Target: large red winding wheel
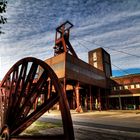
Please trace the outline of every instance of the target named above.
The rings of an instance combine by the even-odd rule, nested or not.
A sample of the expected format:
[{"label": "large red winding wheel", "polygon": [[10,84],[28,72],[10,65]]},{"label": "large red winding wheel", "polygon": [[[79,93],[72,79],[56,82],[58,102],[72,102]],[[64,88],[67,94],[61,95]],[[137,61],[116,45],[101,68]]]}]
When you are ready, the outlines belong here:
[{"label": "large red winding wheel", "polygon": [[[58,102],[59,102],[62,119],[64,132],[63,139],[73,140],[74,139],[74,135],[72,122],[70,113],[68,103],[66,99],[66,95],[64,95],[62,86],[53,70],[44,62],[38,59],[30,57],[27,57],[17,62],[8,72],[5,76],[1,83],[0,88],[0,122],[1,138],[6,139],[4,140],[15,139],[13,140],[19,139],[23,139],[17,136],[48,110],[52,107]],[[34,110],[32,108],[37,98],[41,96],[42,95],[44,95],[45,99],[41,104],[41,105]],[[50,80],[54,88],[54,92],[49,96],[48,97],[49,89],[49,82]],[[39,136],[41,137],[35,138],[36,139],[43,139],[43,137]],[[41,71],[39,75],[37,75],[37,74],[39,70]],[[29,137],[31,138],[26,138],[32,140],[33,138]],[[47,139],[47,136],[44,138],[45,139]],[[51,139],[50,136],[48,139]],[[58,139],[60,138],[55,138]]]}]

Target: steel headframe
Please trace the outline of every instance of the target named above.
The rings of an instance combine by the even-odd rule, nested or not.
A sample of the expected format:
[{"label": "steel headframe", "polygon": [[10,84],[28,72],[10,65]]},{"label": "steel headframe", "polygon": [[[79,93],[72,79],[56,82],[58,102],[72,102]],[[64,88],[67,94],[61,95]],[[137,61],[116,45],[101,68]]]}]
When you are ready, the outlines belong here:
[{"label": "steel headframe", "polygon": [[58,55],[64,52],[67,53],[69,53],[75,57],[78,58],[78,57],[72,46],[70,42],[69,43],[70,30],[73,26],[73,24],[71,22],[67,21],[65,22],[58,27],[56,29],[55,43],[54,50],[54,55]]}]

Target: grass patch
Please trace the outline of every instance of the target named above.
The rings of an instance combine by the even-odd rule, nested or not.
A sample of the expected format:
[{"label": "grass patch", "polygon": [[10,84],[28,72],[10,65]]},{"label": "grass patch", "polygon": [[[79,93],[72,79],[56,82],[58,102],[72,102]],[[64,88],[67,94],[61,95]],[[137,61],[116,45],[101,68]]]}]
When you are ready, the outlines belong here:
[{"label": "grass patch", "polygon": [[39,130],[40,131],[52,128],[60,127],[63,125],[61,123],[57,123],[57,125],[55,122],[55,124],[47,122],[37,121],[35,122],[29,127],[25,130],[23,131],[21,135],[23,134],[26,135],[36,135],[40,134]]}]

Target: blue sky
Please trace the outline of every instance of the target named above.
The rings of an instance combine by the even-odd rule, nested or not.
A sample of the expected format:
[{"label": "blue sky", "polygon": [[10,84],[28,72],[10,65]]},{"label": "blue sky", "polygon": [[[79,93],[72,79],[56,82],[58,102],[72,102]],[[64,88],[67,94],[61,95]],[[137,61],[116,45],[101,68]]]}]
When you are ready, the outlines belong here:
[{"label": "blue sky", "polygon": [[76,51],[78,56],[83,60],[87,62],[88,60],[88,51],[96,48],[102,46],[106,51],[110,53],[112,63],[113,75],[127,74],[120,72],[119,68],[129,73],[133,73],[135,72],[140,73],[140,0],[59,0],[8,0],[7,13],[4,14],[8,19],[8,23],[2,26],[2,30],[6,33],[0,36],[0,80],[13,64],[20,59],[24,57],[31,56],[36,57],[43,60],[49,58],[53,56],[53,48],[54,44],[55,28],[62,23],[67,20],[68,20],[75,25],[71,31],[71,43]]}]

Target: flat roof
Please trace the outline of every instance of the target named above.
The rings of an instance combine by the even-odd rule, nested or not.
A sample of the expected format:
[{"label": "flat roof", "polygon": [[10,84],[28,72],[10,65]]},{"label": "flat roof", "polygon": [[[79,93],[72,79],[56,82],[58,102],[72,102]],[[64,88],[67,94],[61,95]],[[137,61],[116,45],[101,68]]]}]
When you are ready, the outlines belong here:
[{"label": "flat roof", "polygon": [[130,78],[134,76],[140,76],[140,73],[134,73],[136,74],[131,74],[119,76],[113,77],[112,75],[111,79],[115,79],[126,78]]}]

